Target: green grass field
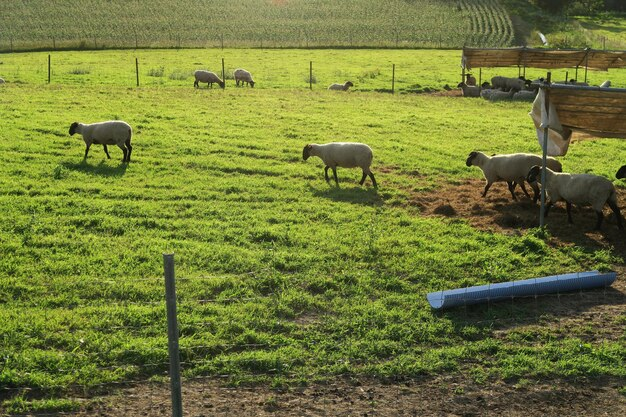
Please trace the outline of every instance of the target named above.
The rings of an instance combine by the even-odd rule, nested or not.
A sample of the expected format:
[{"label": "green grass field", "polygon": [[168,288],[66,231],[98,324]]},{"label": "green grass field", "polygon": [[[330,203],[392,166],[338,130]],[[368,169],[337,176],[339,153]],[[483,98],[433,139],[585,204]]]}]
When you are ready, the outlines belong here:
[{"label": "green grass field", "polygon": [[[388,88],[390,63],[397,62],[398,91],[408,92],[418,84],[438,89],[457,80],[458,51],[306,51],[223,50],[229,68],[243,62],[257,76],[258,88],[193,89],[190,73],[200,63],[216,70],[220,54],[198,50],[141,52],[142,88],[134,87],[134,52],[54,53],[53,82],[47,86],[46,53],[4,54],[1,59],[7,83],[0,88],[0,154],[0,320],[2,324],[0,381],[5,410],[68,410],[79,406],[71,400],[73,392],[93,392],[117,382],[161,379],[167,370],[162,252],[175,252],[184,377],[228,375],[231,382],[259,381],[275,385],[315,381],[343,374],[398,378],[463,372],[478,382],[493,379],[626,377],[624,335],[613,339],[585,326],[559,327],[560,317],[542,313],[543,301],[527,306],[496,305],[472,311],[480,320],[469,320],[461,313],[433,314],[424,297],[430,291],[597,268],[605,270],[624,263],[623,253],[591,246],[551,245],[547,236],[537,228],[509,235],[478,230],[464,220],[423,216],[410,199],[482,175],[464,165],[468,152],[539,152],[527,103],[491,103],[481,100],[423,94],[388,94],[375,91]],[[381,187],[358,186],[359,171],[339,168],[340,188],[325,184],[321,160],[302,161],[302,147],[309,142],[362,141],[374,148],[373,170]],[[83,162],[84,142],[67,134],[71,121],[91,122],[122,118],[134,127],[133,162],[121,164],[121,150],[110,146],[111,161],[97,145]],[[565,169],[612,176],[624,161],[626,141],[604,140],[577,143],[563,161]],[[326,84],[356,77],[356,89],[346,94],[326,91]],[[315,91],[308,91],[308,60],[315,61]],[[531,323],[499,329],[499,319]],[[164,75],[149,77],[146,72],[162,66]],[[617,327],[626,320],[623,313],[610,319]],[[502,187],[494,187],[492,192],[506,195]],[[591,75],[600,82],[606,73]]]}]

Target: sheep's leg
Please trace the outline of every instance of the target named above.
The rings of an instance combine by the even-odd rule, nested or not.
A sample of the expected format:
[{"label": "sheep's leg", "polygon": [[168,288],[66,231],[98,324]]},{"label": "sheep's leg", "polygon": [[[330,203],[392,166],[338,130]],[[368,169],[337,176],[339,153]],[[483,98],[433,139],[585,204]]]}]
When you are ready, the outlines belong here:
[{"label": "sheep's leg", "polygon": [[360,180],[359,184],[362,185],[363,185],[366,179],[367,175],[366,171],[363,171],[361,180]]},{"label": "sheep's leg", "polygon": [[107,145],[105,144],[103,144],[104,151],[107,156],[108,159],[111,159],[110,155],[108,151]]},{"label": "sheep's leg", "polygon": [[370,170],[369,176],[371,179],[374,187],[377,188],[377,183],[374,176],[372,172]]},{"label": "sheep's leg", "polygon": [[118,147],[123,151],[123,158],[122,162],[127,162],[128,152],[128,151],[124,145],[119,145],[118,143]]},{"label": "sheep's leg", "polygon": [[540,196],[540,191],[539,187],[536,182],[530,183],[530,184],[534,192],[533,201],[533,203],[536,203],[538,200]]},{"label": "sheep's leg", "polygon": [[601,226],[604,217],[602,211],[596,211],[597,217],[597,221],[596,225],[595,230],[601,230]]},{"label": "sheep's leg", "polygon": [[525,186],[524,181],[523,181],[519,183],[520,186],[525,195],[529,198],[530,198],[530,196]]},{"label": "sheep's leg", "polygon": [[571,214],[571,209],[572,205],[571,203],[566,201],[566,210],[568,218],[568,223],[572,224],[574,223]]},{"label": "sheep's leg", "polygon": [[325,179],[327,183],[331,181],[330,180],[328,173],[328,169],[330,168],[329,166],[325,166],[325,170],[324,171],[325,175]]},{"label": "sheep's leg", "polygon": [[130,162],[131,153],[132,151],[131,141],[129,138],[125,143],[126,147],[128,150],[127,158],[127,162]]},{"label": "sheep's leg", "polygon": [[548,215],[548,213],[553,204],[550,200],[549,202],[547,202],[545,207],[544,210],[544,217],[547,217]]},{"label": "sheep's leg", "polygon": [[492,184],[491,182],[487,182],[487,184],[485,186],[484,191],[482,195],[482,197],[485,197],[487,193],[487,192],[491,186]]},{"label": "sheep's leg", "polygon": [[199,88],[199,82],[200,81],[196,80],[194,82],[194,88]]},{"label": "sheep's leg", "polygon": [[517,198],[514,192],[514,190],[516,186],[516,182],[508,181],[507,180],[507,184],[510,192],[512,196],[513,200],[517,200]]},{"label": "sheep's leg", "polygon": [[619,230],[620,229],[624,229],[622,222],[620,210],[616,203],[612,201],[609,200],[608,203],[610,207],[614,213],[616,217]]},{"label": "sheep's leg", "polygon": [[87,158],[88,154],[91,144],[86,144],[86,148],[84,156],[85,161]]},{"label": "sheep's leg", "polygon": [[333,173],[334,178],[337,186],[339,186],[338,181],[337,173],[336,168],[336,167],[332,167]]}]

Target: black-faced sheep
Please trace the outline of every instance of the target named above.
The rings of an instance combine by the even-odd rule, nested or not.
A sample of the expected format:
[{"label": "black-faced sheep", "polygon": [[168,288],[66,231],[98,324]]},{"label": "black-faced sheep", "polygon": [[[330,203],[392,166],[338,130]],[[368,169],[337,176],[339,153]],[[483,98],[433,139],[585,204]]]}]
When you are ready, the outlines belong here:
[{"label": "black-faced sheep", "polygon": [[348,89],[354,85],[351,81],[347,81],[343,84],[339,84],[335,83],[329,86],[328,89],[328,90],[347,91],[348,91]]},{"label": "black-faced sheep", "polygon": [[[473,151],[469,155],[466,161],[467,166],[477,166],[481,169],[486,180],[486,184],[482,196],[485,197],[489,189],[494,182],[506,181],[513,200],[518,200],[514,192],[516,185],[519,184],[526,196],[530,198],[524,184],[529,170],[532,166],[542,163],[542,158],[538,155],[523,153],[496,155],[490,157],[481,152]],[[560,162],[550,156],[547,160],[547,165],[556,171],[561,171],[562,169]],[[536,182],[528,182],[534,191],[533,202],[536,202],[539,198],[539,188]]]},{"label": "black-faced sheep", "polygon": [[324,172],[326,181],[329,182],[328,169],[332,169],[336,185],[339,186],[336,169],[337,167],[350,168],[360,167],[362,170],[362,177],[359,184],[363,185],[368,175],[371,179],[374,187],[377,187],[377,183],[373,174],[370,169],[371,164],[373,157],[373,153],[371,149],[368,145],[362,143],[344,142],[334,142],[326,144],[308,144],[303,149],[303,160],[307,160],[311,156],[317,156],[324,162],[325,166]]},{"label": "black-faced sheep", "polygon": [[204,70],[196,70],[194,73],[195,80],[194,83],[194,87],[198,88],[200,82],[209,84],[207,85],[212,88],[213,83],[217,83],[221,88],[225,88],[225,84],[223,80],[219,78],[219,76],[213,72],[208,71]]},{"label": "black-faced sheep", "polygon": [[[572,204],[583,206],[591,206],[597,215],[596,230],[600,230],[604,217],[602,210],[605,204],[608,204],[615,214],[617,220],[618,228],[623,229],[620,210],[617,204],[617,200],[616,191],[611,181],[603,177],[591,174],[581,174],[559,173],[553,171],[549,168],[545,168],[545,182],[544,186],[548,197],[548,201],[545,206],[544,213],[546,217],[550,208],[555,202],[563,200],[566,202],[566,209],[569,223],[572,224],[571,209]],[[541,181],[541,174],[542,170],[541,166],[536,165],[531,168],[527,175],[527,181]]]},{"label": "black-faced sheep", "polygon": [[456,86],[462,89],[462,95],[465,97],[480,97],[481,89],[481,87],[473,85],[469,85],[463,82],[461,82]]},{"label": "black-faced sheep", "polygon": [[81,134],[86,145],[84,158],[86,160],[91,144],[102,144],[107,157],[111,159],[106,145],[116,145],[122,150],[124,155],[122,162],[130,162],[132,148],[131,144],[132,132],[131,126],[127,122],[115,120],[116,121],[108,121],[90,124],[85,124],[76,122],[72,123],[69,129],[70,137],[76,133]]},{"label": "black-faced sheep", "polygon": [[617,171],[616,176],[617,179],[621,179],[626,178],[626,165],[624,165]]},{"label": "black-faced sheep", "polygon": [[252,78],[251,73],[244,69],[237,69],[233,72],[233,76],[237,86],[239,86],[240,80],[243,87],[244,83],[249,85],[252,87],[254,87],[255,82]]}]

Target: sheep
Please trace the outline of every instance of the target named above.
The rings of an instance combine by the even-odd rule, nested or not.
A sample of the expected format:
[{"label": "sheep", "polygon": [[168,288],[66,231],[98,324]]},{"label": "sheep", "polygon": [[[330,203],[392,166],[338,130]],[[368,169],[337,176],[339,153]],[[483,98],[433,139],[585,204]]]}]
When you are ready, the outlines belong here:
[{"label": "sheep", "polygon": [[461,82],[456,86],[462,89],[463,96],[466,97],[480,97],[481,87],[475,86],[470,86],[463,82]]},{"label": "sheep", "polygon": [[477,84],[476,78],[470,74],[466,74],[466,79],[465,83],[470,86],[476,86]]},{"label": "sheep", "polygon": [[219,78],[219,76],[213,72],[208,71],[204,70],[196,70],[194,73],[195,79],[194,83],[194,87],[199,87],[199,82],[207,83],[212,89],[213,83],[217,83],[221,88],[225,88],[225,84],[223,80]]},{"label": "sheep", "polygon": [[[575,174],[555,172],[549,168],[545,168],[545,182],[544,186],[549,199],[544,209],[544,216],[547,217],[550,207],[556,202],[562,200],[566,201],[566,209],[569,223],[573,224],[571,209],[572,204],[584,206],[591,205],[597,215],[596,230],[600,230],[604,218],[602,210],[607,203],[615,214],[619,229],[623,229],[620,210],[617,204],[617,197],[615,188],[611,181],[603,177],[591,174]],[[526,179],[530,181],[541,181],[542,166],[536,165],[529,170]]]},{"label": "sheep", "polygon": [[606,80],[602,83],[601,83],[599,87],[604,88],[610,88],[611,84],[611,81],[610,80]]},{"label": "sheep", "polygon": [[5,84],[5,80],[2,78],[0,78],[0,84]]},{"label": "sheep", "polygon": [[622,179],[626,178],[626,165],[624,165],[617,171],[616,176],[617,179]]},{"label": "sheep", "polygon": [[[473,165],[477,166],[481,169],[486,180],[486,183],[482,197],[485,197],[489,189],[494,182],[502,181],[506,181],[513,200],[517,200],[514,190],[518,183],[526,196],[531,198],[524,185],[524,181],[530,168],[535,165],[542,163],[542,157],[532,154],[522,153],[495,155],[490,157],[479,151],[474,151],[469,154],[465,164],[469,167]],[[547,166],[558,172],[562,171],[561,163],[553,158],[547,157]],[[528,181],[534,192],[533,201],[535,204],[539,198],[539,188],[536,182]]]},{"label": "sheep", "polygon": [[328,90],[347,91],[348,91],[348,89],[354,85],[351,81],[347,81],[343,84],[339,84],[335,83],[329,86],[328,89]]},{"label": "sheep", "polygon": [[255,82],[252,78],[251,73],[244,69],[236,69],[233,73],[234,79],[238,87],[241,80],[242,86],[246,83],[252,87],[254,87]]},{"label": "sheep", "polygon": [[530,82],[522,77],[517,78],[513,78],[500,76],[494,76],[491,80],[491,84],[494,89],[500,89],[504,91],[508,91],[514,89],[518,91],[522,90],[526,85]]},{"label": "sheep", "polygon": [[132,148],[131,143],[132,133],[132,129],[130,125],[123,121],[115,120],[89,124],[85,124],[77,122],[72,123],[69,130],[70,137],[77,133],[81,134],[86,145],[84,157],[86,160],[91,144],[102,144],[109,160],[111,158],[108,151],[107,146],[115,144],[122,150],[124,154],[122,162],[130,162]]},{"label": "sheep", "polygon": [[362,170],[362,177],[359,184],[363,185],[367,176],[371,178],[374,187],[377,187],[377,183],[373,174],[370,169],[370,167],[373,157],[372,149],[367,145],[362,143],[346,142],[333,142],[325,144],[308,144],[303,149],[303,160],[307,160],[311,156],[317,156],[325,163],[325,180],[329,183],[328,168],[332,169],[334,178],[337,186],[339,186],[336,169],[338,167],[349,168],[360,167]]},{"label": "sheep", "polygon": [[512,100],[521,101],[533,101],[536,97],[538,90],[524,90],[516,92],[512,95]]},{"label": "sheep", "polygon": [[502,91],[498,89],[482,89],[480,92],[480,96],[485,99],[491,101],[508,100],[512,99],[514,95],[518,90],[514,89],[507,91]]}]

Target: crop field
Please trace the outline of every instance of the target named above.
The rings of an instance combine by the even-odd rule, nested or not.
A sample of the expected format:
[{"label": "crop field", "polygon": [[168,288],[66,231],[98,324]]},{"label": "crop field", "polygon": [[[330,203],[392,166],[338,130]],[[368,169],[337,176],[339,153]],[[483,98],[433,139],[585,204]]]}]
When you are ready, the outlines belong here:
[{"label": "crop field", "polygon": [[393,0],[382,2],[371,0],[348,0],[339,2],[330,0],[266,0],[216,1],[194,0],[108,1],[82,0],[69,3],[36,0],[7,2],[0,17],[0,50],[76,48],[90,49],[111,48],[184,47],[385,47],[458,48],[464,46],[510,46],[514,36],[511,20],[497,0],[458,1],[420,0]]},{"label": "crop field", "polygon": [[[51,84],[47,84],[47,53],[0,54],[0,75],[9,81],[0,87],[0,213],[0,411],[11,414],[84,410],[89,399],[129,383],[166,382],[168,363],[162,253],[175,253],[183,378],[190,383],[204,377],[232,386],[256,384],[274,389],[309,385],[338,378],[404,381],[452,376],[483,386],[496,382],[524,389],[543,383],[558,388],[577,381],[612,393],[608,413],[623,410],[626,385],[625,238],[609,215],[601,232],[591,231],[596,216],[588,209],[574,210],[575,226],[568,225],[563,205],[554,208],[545,231],[535,227],[539,208],[518,191],[519,202],[512,201],[505,185],[495,184],[483,200],[481,172],[464,164],[468,153],[540,152],[529,113],[531,103],[487,101],[457,97],[442,87],[458,83],[460,51],[314,50],[158,50],[139,53],[141,87],[135,87],[135,51],[53,52]],[[431,310],[424,296],[432,291],[594,269],[619,271],[617,282],[609,289],[481,306],[440,313]],[[338,168],[339,187],[325,182],[320,159],[301,160],[304,144],[360,140],[374,149],[373,171],[380,187],[359,186],[360,170]],[[605,139],[575,142],[562,160],[565,171],[595,173],[612,179],[626,157],[626,140]],[[134,126],[132,162],[124,165],[120,149],[109,145],[110,160],[96,144],[85,161],[83,139],[67,134],[70,123],[122,119]],[[254,88],[236,88],[229,78],[226,89],[193,88],[192,71],[201,66],[220,71],[222,56],[228,69],[242,66],[251,70],[258,83]],[[611,77],[617,87],[626,85],[625,74],[589,73],[594,84]],[[330,92],[327,84],[353,78],[355,91]],[[626,183],[616,180],[620,205],[626,212]],[[389,94],[392,62],[397,65],[397,94]],[[309,62],[314,61],[315,88],[308,90]],[[427,87],[436,93],[412,94]]]}]

